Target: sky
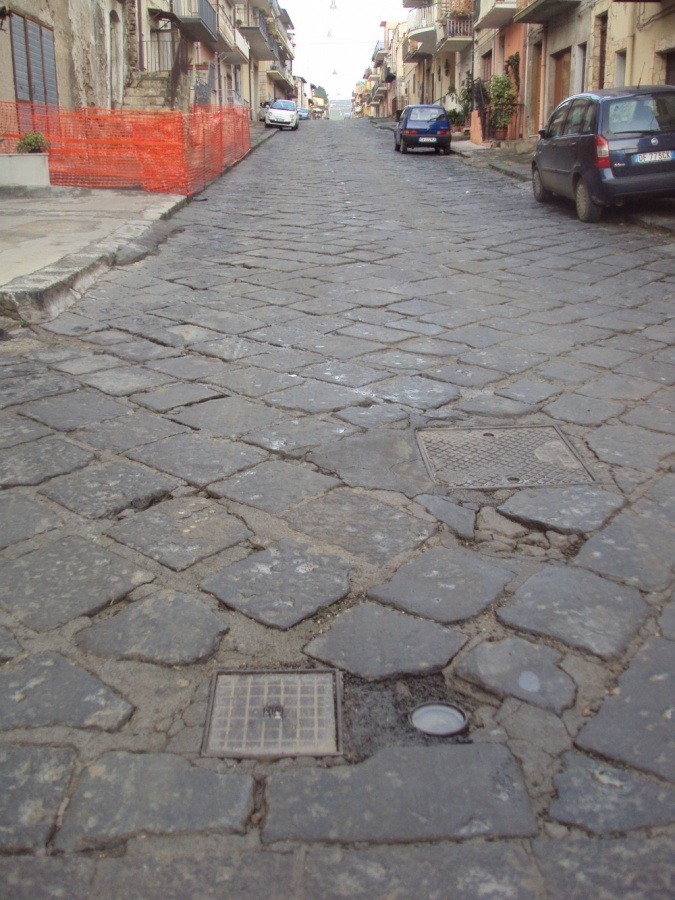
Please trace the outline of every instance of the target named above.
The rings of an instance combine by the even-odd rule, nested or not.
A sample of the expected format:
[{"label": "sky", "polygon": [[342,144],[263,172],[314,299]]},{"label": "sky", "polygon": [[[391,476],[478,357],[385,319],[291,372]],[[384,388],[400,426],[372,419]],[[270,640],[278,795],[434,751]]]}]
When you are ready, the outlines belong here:
[{"label": "sky", "polygon": [[295,27],[296,43],[296,55],[293,64],[293,73],[325,88],[331,100],[350,99],[355,85],[371,62],[376,43],[384,38],[384,30],[379,26],[382,21],[405,21],[410,10],[403,8],[403,0],[279,0],[279,5],[286,9]]}]

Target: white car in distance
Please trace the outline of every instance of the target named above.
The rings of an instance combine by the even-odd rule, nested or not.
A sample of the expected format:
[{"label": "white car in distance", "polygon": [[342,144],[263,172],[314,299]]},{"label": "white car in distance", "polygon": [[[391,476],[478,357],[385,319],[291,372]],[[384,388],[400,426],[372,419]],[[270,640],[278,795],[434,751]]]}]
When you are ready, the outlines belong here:
[{"label": "white car in distance", "polygon": [[299,122],[297,107],[295,101],[280,99],[276,99],[269,107],[265,119],[265,127],[277,127],[281,129],[286,128],[297,131]]}]

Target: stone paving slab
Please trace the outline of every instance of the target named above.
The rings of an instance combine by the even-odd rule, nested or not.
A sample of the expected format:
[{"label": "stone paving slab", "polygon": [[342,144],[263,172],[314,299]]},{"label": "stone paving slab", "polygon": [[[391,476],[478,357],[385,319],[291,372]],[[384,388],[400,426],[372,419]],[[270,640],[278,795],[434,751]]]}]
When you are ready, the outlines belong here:
[{"label": "stone paving slab", "polygon": [[580,748],[635,767],[675,782],[675,735],[672,724],[672,717],[675,674],[675,642],[657,638],[647,640],[619,680],[619,693],[606,698],[599,713],[581,730],[576,742]]},{"label": "stone paving slab", "polygon": [[649,614],[649,608],[635,588],[616,584],[584,570],[572,570],[550,565],[527,580],[516,592],[513,598],[498,609],[497,616],[504,623],[535,634],[540,634],[558,639],[573,647],[584,649],[606,659],[621,653]]},{"label": "stone paving slab", "polygon": [[557,797],[550,810],[552,816],[559,821],[572,826],[579,826],[592,833],[602,835],[620,834],[641,828],[672,824],[675,820],[675,786],[656,781],[638,772],[612,766],[579,753],[568,753],[563,756],[563,771],[555,777]]},{"label": "stone paving slab", "polygon": [[0,604],[36,631],[47,631],[81,616],[91,615],[122,598],[138,586],[152,581],[154,576],[122,558],[78,536],[67,536],[14,560],[0,562]]},{"label": "stone paving slab", "polygon": [[74,392],[35,401],[22,406],[22,415],[26,415],[57,431],[74,431],[89,425],[125,415],[129,412],[129,407],[111,398],[91,390],[79,390]]},{"label": "stone paving slab", "polygon": [[193,382],[179,383],[164,385],[154,390],[131,395],[131,401],[156,412],[167,412],[171,410],[194,405],[204,401],[220,397],[223,393],[205,385]]},{"label": "stone paving slab", "polygon": [[411,562],[401,567],[392,580],[385,584],[371,588],[368,592],[369,597],[394,606],[407,612],[447,624],[464,620],[480,614],[498,599],[506,585],[512,580],[514,573],[509,569],[491,563],[471,551],[438,546],[424,553]]},{"label": "stone paving slab", "polygon": [[408,674],[421,675],[437,672],[444,668],[468,640],[463,634],[430,621],[411,617],[366,601],[338,615],[325,633],[313,639],[303,650],[305,654],[369,680],[381,679]]},{"label": "stone paving slab", "polygon": [[320,841],[346,843],[365,841],[376,843],[400,843],[478,837],[523,837],[536,835],[537,830],[517,764],[506,747],[491,744],[408,748],[387,748],[362,764],[329,769],[311,768],[269,772],[267,780],[267,817],[263,831],[264,843],[286,840]]},{"label": "stone paving slab", "polygon": [[169,754],[136,754],[120,751],[105,754],[86,770],[64,814],[63,825],[56,836],[55,845],[59,850],[67,852],[115,845],[139,833],[164,834],[218,830],[222,833],[243,833],[252,810],[253,798],[253,781],[250,776],[235,774],[220,774],[192,766],[183,758]]},{"label": "stone paving slab", "polygon": [[562,658],[560,653],[544,645],[535,644],[516,637],[495,641],[483,641],[471,650],[460,662],[455,671],[459,676],[500,697],[511,696],[552,711],[559,715],[574,704],[576,692],[575,682],[558,666]]},{"label": "stone paving slab", "polygon": [[80,634],[77,640],[78,645],[87,652],[116,659],[132,659],[170,666],[188,665],[203,661],[214,654],[223,635],[230,629],[224,617],[213,612],[201,599],[171,590],[163,590],[132,604]]},{"label": "stone paving slab", "polygon": [[93,464],[75,477],[67,474],[53,479],[44,487],[40,488],[40,493],[70,510],[88,518],[109,518],[128,508],[144,508],[166,496],[184,483],[177,479],[157,472],[150,468],[133,463],[121,462],[117,463]]},{"label": "stone paving slab", "polygon": [[592,431],[587,440],[589,446],[601,460],[611,465],[628,466],[641,471],[655,470],[663,459],[675,452],[675,442],[672,437],[653,433],[634,425],[604,425]]},{"label": "stone paving slab", "polygon": [[209,492],[217,497],[225,497],[246,505],[254,506],[276,515],[288,508],[308,499],[324,493],[341,484],[339,480],[320,474],[306,466],[296,465],[283,461],[269,461],[248,469],[242,473],[232,475],[226,480],[210,484]]},{"label": "stone paving slab", "polygon": [[51,430],[35,422],[21,418],[23,417],[12,415],[7,415],[0,419],[0,450],[16,446],[34,441],[42,437],[52,434]]},{"label": "stone paving slab", "polygon": [[63,393],[68,393],[78,389],[79,385],[72,379],[53,374],[40,375],[3,379],[2,392],[0,396],[0,408],[3,408]]},{"label": "stone paving slab", "polygon": [[527,525],[542,527],[566,534],[589,533],[597,530],[605,524],[611,516],[623,507],[625,501],[621,495],[587,485],[576,485],[563,488],[543,488],[524,490],[516,492],[504,503],[497,507],[501,513]]},{"label": "stone paving slab", "polygon": [[128,721],[133,711],[132,705],[116,694],[105,684],[84,669],[74,665],[59,653],[39,653],[0,669],[0,727],[4,730],[15,728],[35,728],[43,726],[71,726],[79,728],[116,731]]},{"label": "stone paving slab", "polygon": [[245,441],[290,457],[304,456],[308,449],[327,443],[356,432],[355,428],[343,422],[332,421],[314,416],[306,416],[298,418],[287,419],[281,424],[246,433],[243,437]]},{"label": "stone paving slab", "polygon": [[448,526],[452,533],[465,540],[472,540],[474,536],[476,515],[475,511],[442,497],[429,494],[421,494],[413,499],[425,507],[434,516]]},{"label": "stone paving slab", "polygon": [[377,382],[368,387],[368,393],[374,397],[417,409],[435,409],[459,398],[460,394],[457,388],[450,384],[424,377],[420,375],[403,375],[383,381]]},{"label": "stone paving slab", "polygon": [[126,396],[173,382],[172,378],[157,371],[138,365],[140,366],[127,366],[80,375],[80,379],[86,384],[106,394],[118,397]]},{"label": "stone paving slab", "polygon": [[114,452],[121,453],[139,446],[151,443],[176,434],[188,432],[188,428],[158,415],[142,411],[128,412],[125,416],[88,426],[77,433],[78,441],[99,449],[108,449]]},{"label": "stone paving slab", "polygon": [[206,401],[183,412],[171,415],[173,419],[198,431],[204,431],[216,436],[235,438],[251,430],[270,426],[280,422],[285,417],[281,411],[271,409],[262,404],[235,397],[227,397],[220,399]]},{"label": "stone paving slab", "polygon": [[350,565],[338,556],[318,552],[309,545],[283,539],[275,546],[233,564],[201,582],[201,587],[214,595],[223,603],[262,623],[285,630],[316,612],[319,608],[328,606],[344,597],[349,591]]},{"label": "stone paving slab", "polygon": [[625,510],[605,528],[593,537],[583,546],[576,559],[576,564],[602,575],[610,577],[647,591],[662,590],[672,583],[675,570],[675,556],[672,551],[675,546],[675,527]]},{"label": "stone paving slab", "polygon": [[10,493],[0,496],[0,549],[33,537],[39,534],[56,529],[62,524],[58,516],[43,504],[28,499],[20,495]]},{"label": "stone paving slab", "polygon": [[237,544],[253,535],[237,517],[228,514],[222,506],[204,498],[186,497],[161,502],[128,518],[109,529],[108,534],[117,541],[132,547],[175,571],[182,571],[199,561]]},{"label": "stone paving slab", "polygon": [[54,437],[46,437],[26,445],[22,444],[0,451],[0,487],[9,487],[27,485],[36,485],[56,476],[64,475],[86,466],[93,458],[93,454],[73,444]]},{"label": "stone paving slab", "polygon": [[5,662],[14,658],[21,653],[22,649],[20,644],[16,641],[9,631],[4,628],[0,628],[0,662]]},{"label": "stone paving slab", "polygon": [[533,843],[536,861],[542,871],[547,891],[547,900],[586,900],[590,897],[617,898],[624,900],[669,900],[672,896],[672,886],[675,873],[672,850],[672,837],[667,836],[650,838],[640,837],[610,840],[584,839],[577,838],[565,841],[541,840]]},{"label": "stone paving slab", "polygon": [[54,827],[58,811],[67,791],[76,754],[73,749],[15,745],[0,746],[0,848],[4,854],[44,849]]},{"label": "stone paving slab", "polygon": [[351,553],[364,556],[376,563],[387,561],[401,552],[414,549],[434,533],[435,528],[432,524],[416,518],[406,512],[348,489],[336,489],[323,497],[308,501],[285,514],[284,518],[298,531],[319,540],[342,547]]},{"label": "stone paving slab", "polygon": [[90,858],[78,858],[22,856],[0,858],[0,882],[6,887],[8,896],[16,900],[35,900],[39,897],[43,900],[61,900],[66,897],[70,900],[91,900],[91,887],[96,865],[95,860]]}]

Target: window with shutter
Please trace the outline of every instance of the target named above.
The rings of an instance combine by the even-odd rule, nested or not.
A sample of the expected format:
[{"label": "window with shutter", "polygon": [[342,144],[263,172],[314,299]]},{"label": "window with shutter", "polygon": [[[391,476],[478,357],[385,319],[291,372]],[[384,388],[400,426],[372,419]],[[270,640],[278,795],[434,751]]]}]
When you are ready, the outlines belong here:
[{"label": "window with shutter", "polygon": [[13,12],[10,20],[16,96],[16,100],[40,104],[58,105],[58,96],[54,37],[53,30]]}]

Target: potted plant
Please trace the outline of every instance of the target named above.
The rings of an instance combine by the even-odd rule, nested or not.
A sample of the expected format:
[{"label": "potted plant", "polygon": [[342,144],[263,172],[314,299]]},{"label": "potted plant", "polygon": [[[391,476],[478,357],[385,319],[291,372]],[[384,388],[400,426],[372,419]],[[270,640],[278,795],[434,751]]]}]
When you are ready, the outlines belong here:
[{"label": "potted plant", "polygon": [[493,75],[487,86],[488,90],[490,113],[490,124],[493,130],[495,139],[500,140],[506,139],[507,129],[516,111],[518,104],[518,95],[509,75]]},{"label": "potted plant", "polygon": [[41,132],[34,131],[27,133],[21,137],[17,144],[16,153],[41,153],[46,152],[49,148],[49,144]]}]

